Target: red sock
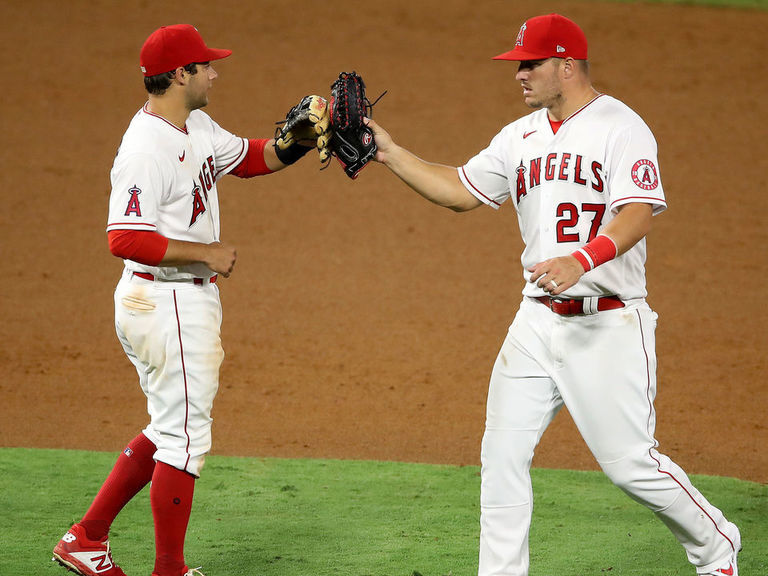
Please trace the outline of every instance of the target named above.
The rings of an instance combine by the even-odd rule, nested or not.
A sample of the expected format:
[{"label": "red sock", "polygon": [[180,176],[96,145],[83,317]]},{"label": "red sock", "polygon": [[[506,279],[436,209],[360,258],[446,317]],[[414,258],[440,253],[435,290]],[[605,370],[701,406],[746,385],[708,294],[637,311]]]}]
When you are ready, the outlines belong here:
[{"label": "red sock", "polygon": [[157,448],[144,434],[140,434],[131,441],[118,459],[87,512],[80,523],[84,528],[89,539],[99,541],[106,539],[110,527],[115,518],[125,505],[151,480],[155,465],[153,456]]},{"label": "red sock", "polygon": [[152,479],[150,494],[151,506],[154,518],[156,554],[153,576],[179,576],[184,570],[184,543],[193,499],[195,476],[158,461]]}]

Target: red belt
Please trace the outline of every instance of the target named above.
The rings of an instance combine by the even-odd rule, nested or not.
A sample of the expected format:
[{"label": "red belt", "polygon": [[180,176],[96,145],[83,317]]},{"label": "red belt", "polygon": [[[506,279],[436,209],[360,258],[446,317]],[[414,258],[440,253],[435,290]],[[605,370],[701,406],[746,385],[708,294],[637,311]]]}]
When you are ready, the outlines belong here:
[{"label": "red belt", "polygon": [[[137,272],[133,272],[133,275],[149,281],[154,281],[155,277],[149,273]],[[187,282],[192,281],[196,285],[202,285],[205,283],[205,279],[201,278],[191,278],[193,279],[188,279],[174,280],[176,281]],[[217,274],[208,279],[209,283],[215,283],[217,280]]]},{"label": "red belt", "polygon": [[[553,298],[544,296],[534,298],[538,301],[547,306],[555,313],[559,315],[584,315],[583,299],[567,299]],[[625,306],[622,300],[616,296],[607,296],[598,298],[597,303],[597,311],[619,309]]]}]

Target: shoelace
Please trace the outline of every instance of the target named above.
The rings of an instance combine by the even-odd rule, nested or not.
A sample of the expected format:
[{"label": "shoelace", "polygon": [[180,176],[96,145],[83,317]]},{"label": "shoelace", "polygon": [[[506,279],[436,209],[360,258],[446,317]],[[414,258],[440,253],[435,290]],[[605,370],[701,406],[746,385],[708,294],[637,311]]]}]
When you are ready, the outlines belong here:
[{"label": "shoelace", "polygon": [[200,566],[196,568],[192,568],[183,576],[206,576],[199,570],[203,567],[201,566]]}]

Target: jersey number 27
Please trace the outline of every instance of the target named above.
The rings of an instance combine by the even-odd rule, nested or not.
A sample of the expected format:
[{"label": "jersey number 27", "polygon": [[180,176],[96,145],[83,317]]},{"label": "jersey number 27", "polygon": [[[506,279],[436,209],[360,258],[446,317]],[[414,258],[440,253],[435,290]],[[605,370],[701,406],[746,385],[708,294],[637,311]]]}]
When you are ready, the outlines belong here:
[{"label": "jersey number 27", "polygon": [[[569,203],[560,203],[557,208],[557,215],[558,219],[556,229],[558,243],[578,242],[582,242],[586,243],[594,239],[599,231],[606,208],[605,204],[585,203],[581,205],[581,212],[576,205]],[[581,213],[594,213],[591,223],[588,238],[583,241],[579,236],[579,232],[572,230],[577,227]]]}]

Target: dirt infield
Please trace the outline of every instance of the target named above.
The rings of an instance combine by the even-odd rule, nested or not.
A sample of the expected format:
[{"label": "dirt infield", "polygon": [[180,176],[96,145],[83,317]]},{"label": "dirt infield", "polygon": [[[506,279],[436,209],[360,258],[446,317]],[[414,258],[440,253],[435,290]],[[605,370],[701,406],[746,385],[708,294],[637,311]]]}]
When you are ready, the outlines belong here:
[{"label": "dirt infield", "polygon": [[[400,143],[428,159],[458,166],[486,145],[500,127],[525,113],[511,63],[490,60],[511,47],[523,19],[554,10],[577,20],[588,34],[595,87],[627,102],[645,118],[659,141],[661,170],[670,209],[657,219],[649,240],[649,302],[660,315],[658,332],[659,380],[657,436],[663,450],[689,471],[768,482],[768,429],[766,425],[766,307],[760,290],[768,284],[766,260],[768,197],[764,58],[768,13],[683,6],[569,2],[430,0],[358,4],[349,2],[308,4],[297,15],[294,3],[70,2],[32,0],[6,4],[1,29],[8,48],[2,117],[0,242],[4,263],[0,359],[0,445],[117,450],[145,424],[146,413],[134,371],[119,347],[112,324],[112,292],[122,264],[108,253],[105,236],[110,166],[124,128],[145,99],[137,57],[144,38],[160,24],[195,23],[211,46],[231,48],[235,54],[221,63],[208,112],[227,129],[244,136],[269,137],[289,107],[307,93],[325,93],[340,70],[357,70],[365,77],[371,97],[388,90],[375,115]],[[513,208],[481,209],[460,216],[427,204],[379,165],[370,166],[352,183],[335,164],[322,173],[311,156],[292,169],[252,181],[227,178],[221,183],[223,239],[239,247],[236,274],[220,283],[225,313],[223,336],[227,356],[214,413],[214,454],[378,459],[478,465],[488,375],[519,300],[521,246]],[[596,467],[565,411],[547,432],[534,460],[535,466],[589,469]]]}]

